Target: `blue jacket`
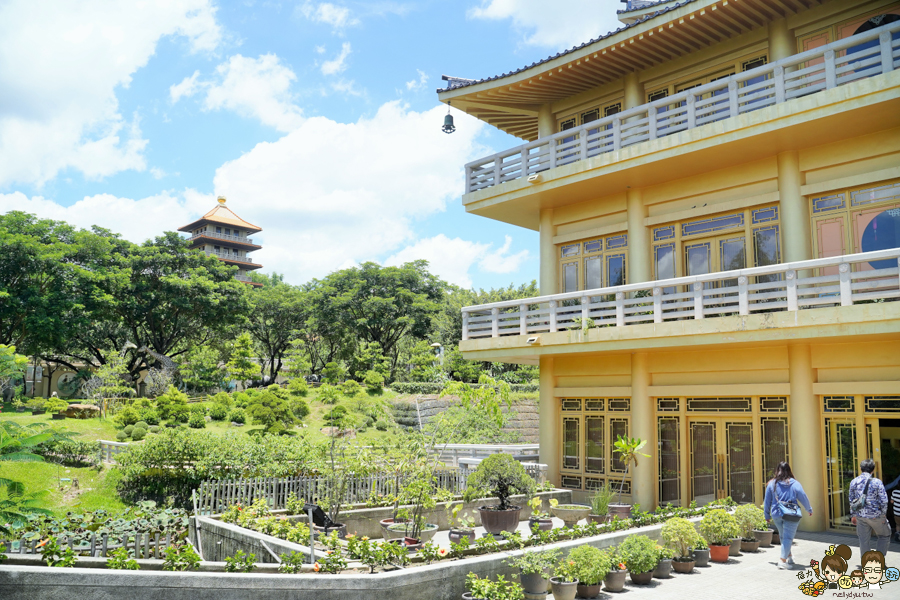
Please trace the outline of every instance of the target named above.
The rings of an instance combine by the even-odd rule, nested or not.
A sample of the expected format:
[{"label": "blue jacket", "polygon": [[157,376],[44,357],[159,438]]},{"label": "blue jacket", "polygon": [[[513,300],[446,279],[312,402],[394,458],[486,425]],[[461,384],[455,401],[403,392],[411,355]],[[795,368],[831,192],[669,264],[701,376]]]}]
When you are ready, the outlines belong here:
[{"label": "blue jacket", "polygon": [[764,508],[765,518],[768,520],[774,516],[778,517],[782,516],[782,511],[778,503],[779,500],[786,502],[795,502],[806,508],[807,512],[812,512],[812,508],[808,498],[803,489],[802,485],[795,479],[781,482],[770,481],[766,488],[764,503]]},{"label": "blue jacket", "polygon": [[865,518],[879,518],[885,516],[887,508],[887,495],[883,484],[879,479],[875,478],[870,474],[864,472],[851,482],[849,490],[849,500],[851,504],[860,497],[865,489],[866,482],[870,480],[869,488],[866,497],[866,502],[863,508],[856,512],[851,512],[855,516]]}]

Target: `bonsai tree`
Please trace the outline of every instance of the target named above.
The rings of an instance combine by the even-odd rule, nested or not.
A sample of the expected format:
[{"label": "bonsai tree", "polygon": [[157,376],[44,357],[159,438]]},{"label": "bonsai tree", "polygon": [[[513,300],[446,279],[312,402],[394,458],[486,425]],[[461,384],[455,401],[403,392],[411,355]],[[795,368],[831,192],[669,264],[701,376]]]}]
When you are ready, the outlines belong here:
[{"label": "bonsai tree", "polygon": [[676,558],[683,559],[690,559],[692,554],[693,549],[698,548],[702,539],[692,523],[684,518],[678,517],[674,517],[667,520],[661,529],[660,535],[666,546],[675,552]]},{"label": "bonsai tree", "polygon": [[607,552],[588,545],[583,545],[572,550],[569,554],[567,560],[575,563],[575,572],[580,585],[591,586],[601,584],[612,567],[612,556]]},{"label": "bonsai tree", "polygon": [[706,514],[701,521],[699,528],[702,535],[710,545],[721,546],[730,545],[733,538],[739,536],[739,529],[735,517],[727,512],[723,509],[713,509]]},{"label": "bonsai tree", "polygon": [[656,543],[645,535],[633,534],[627,537],[618,548],[618,552],[627,568],[632,574],[639,574],[654,570],[658,563],[659,557]]},{"label": "bonsai tree", "polygon": [[767,525],[763,510],[757,506],[752,504],[744,504],[737,507],[733,515],[739,529],[739,533],[744,539],[749,540],[753,539],[753,530],[759,530],[766,531]]},{"label": "bonsai tree", "polygon": [[47,400],[45,405],[45,409],[52,413],[56,413],[64,411],[68,408],[69,404],[64,400],[55,395]]},{"label": "bonsai tree", "polygon": [[527,473],[521,463],[508,454],[493,454],[483,460],[475,471],[468,479],[468,486],[464,496],[465,501],[469,502],[486,494],[496,497],[499,501],[498,510],[510,510],[509,497],[514,494],[532,494],[536,483]]},{"label": "bonsai tree", "polygon": [[642,440],[638,438],[630,438],[619,435],[614,445],[614,452],[618,454],[625,467],[622,481],[620,485],[618,503],[621,504],[621,498],[629,466],[633,464],[636,468],[638,464],[638,456],[649,457],[650,455],[638,452],[646,444],[646,440]]}]

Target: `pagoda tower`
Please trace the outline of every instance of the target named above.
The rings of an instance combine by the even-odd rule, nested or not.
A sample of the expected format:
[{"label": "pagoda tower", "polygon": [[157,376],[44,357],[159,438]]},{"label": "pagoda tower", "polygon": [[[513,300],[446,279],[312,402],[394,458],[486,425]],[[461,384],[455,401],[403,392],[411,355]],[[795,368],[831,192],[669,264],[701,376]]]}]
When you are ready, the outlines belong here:
[{"label": "pagoda tower", "polygon": [[263,267],[249,258],[249,253],[260,248],[248,235],[262,231],[260,227],[250,224],[235,214],[226,204],[226,197],[219,196],[215,207],[199,219],[177,230],[190,234],[189,240],[190,248],[203,251],[208,255],[215,256],[224,262],[239,268],[234,278],[250,285],[260,286],[249,279],[248,272]]}]

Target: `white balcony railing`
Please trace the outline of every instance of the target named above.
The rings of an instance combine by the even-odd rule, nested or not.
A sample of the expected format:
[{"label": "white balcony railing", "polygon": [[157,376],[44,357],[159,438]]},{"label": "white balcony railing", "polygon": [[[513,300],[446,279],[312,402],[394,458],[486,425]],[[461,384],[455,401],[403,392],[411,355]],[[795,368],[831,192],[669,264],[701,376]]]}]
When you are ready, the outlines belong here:
[{"label": "white balcony railing", "polygon": [[865,301],[900,298],[900,248],[768,266],[589,290],[462,308],[462,339],[521,335],[596,327],[624,327],[639,324],[769,312],[792,311],[822,307],[848,306]]},{"label": "white balcony railing", "polygon": [[249,277],[244,275],[236,274],[235,273],[234,277],[236,280],[244,282],[250,282],[253,280]]},{"label": "white balcony railing", "polygon": [[238,256],[234,254],[221,252],[211,251],[205,251],[206,254],[210,256],[215,256],[222,259],[239,262],[249,263],[253,263],[253,260],[249,257],[244,257]]},{"label": "white balcony railing", "polygon": [[202,237],[221,239],[229,241],[233,241],[241,243],[253,244],[253,240],[251,238],[226,234],[205,231],[200,233],[193,234],[190,239],[193,240]]},{"label": "white balcony railing", "polygon": [[467,164],[465,192],[469,193],[543,171],[714,122],[891,71],[900,65],[900,21],[704,85],[567,130]]}]

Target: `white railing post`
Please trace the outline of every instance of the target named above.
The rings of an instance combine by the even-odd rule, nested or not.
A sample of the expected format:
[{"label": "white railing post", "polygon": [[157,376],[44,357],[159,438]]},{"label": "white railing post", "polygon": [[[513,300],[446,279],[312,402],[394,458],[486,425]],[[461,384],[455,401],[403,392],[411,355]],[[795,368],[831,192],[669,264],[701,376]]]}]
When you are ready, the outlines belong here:
[{"label": "white railing post", "polygon": [[557,300],[550,300],[548,304],[549,304],[550,328],[550,332],[558,332],[557,323]]},{"label": "white railing post", "polygon": [[499,308],[496,307],[491,309],[491,323],[492,337],[499,337]]},{"label": "white railing post", "polygon": [[654,106],[650,106],[648,109],[648,125],[649,139],[652,140],[657,139],[658,115],[658,109]]},{"label": "white railing post", "polygon": [[581,299],[581,307],[582,329],[586,331],[589,317],[589,297],[585,295]]},{"label": "white railing post", "polygon": [[613,121],[613,151],[618,151],[621,149],[622,135],[622,123],[621,118],[615,117]]},{"label": "white railing post", "polygon": [[703,295],[704,285],[701,283],[693,283],[694,307],[694,319],[704,319],[703,310]]},{"label": "white railing post", "polygon": [[522,150],[521,155],[521,167],[522,177],[527,178],[530,174],[528,167],[528,161],[529,151],[527,147]]},{"label": "white railing post", "polygon": [[547,144],[548,152],[549,168],[556,168],[556,139],[554,138],[549,140]]},{"label": "white railing post", "polygon": [[502,158],[495,156],[494,163],[494,173],[493,177],[495,186],[501,184],[501,176]]},{"label": "white railing post", "polygon": [[826,89],[831,89],[837,86],[836,76],[835,53],[833,50],[829,50],[824,53],[826,82]]},{"label": "white railing post", "polygon": [[616,309],[616,326],[620,327],[625,325],[624,298],[624,292],[618,292],[615,297]]},{"label": "white railing post", "polygon": [[879,37],[880,48],[881,52],[882,68],[881,72],[886,73],[892,71],[894,66],[892,40],[892,36],[890,32],[882,32]]},{"label": "white railing post", "polygon": [[528,304],[522,304],[519,306],[520,318],[519,316],[520,331],[520,335],[527,335],[527,318]]},{"label": "white railing post", "polygon": [[468,333],[469,325],[469,313],[463,310],[462,315],[462,335],[461,340],[468,340],[469,336],[469,331]]},{"label": "white railing post", "polygon": [[696,127],[696,107],[695,102],[696,98],[693,92],[689,92],[686,101],[686,108],[687,128],[690,129]]},{"label": "white railing post", "polygon": [[789,270],[785,272],[786,281],[787,297],[788,311],[797,311],[798,309],[797,271],[793,270]]},{"label": "white railing post", "polygon": [[851,271],[849,263],[841,263],[839,267],[840,297],[842,306],[853,306],[851,282]]},{"label": "white railing post", "polygon": [[783,67],[779,65],[774,70],[774,75],[775,97],[776,104],[782,104],[785,100],[785,79],[784,75],[785,71]]},{"label": "white railing post", "polygon": [[654,287],[652,291],[653,299],[653,305],[654,323],[661,323],[663,319],[662,308],[662,289],[659,287]]},{"label": "white railing post", "polygon": [[582,128],[579,132],[579,160],[583,160],[587,159],[587,145],[588,129]]},{"label": "white railing post", "polygon": [[738,91],[738,86],[736,81],[732,80],[728,82],[729,110],[729,116],[734,117],[739,114]]},{"label": "white railing post", "polygon": [[740,276],[738,279],[739,303],[739,314],[743,316],[749,315],[749,293],[748,278],[745,276]]},{"label": "white railing post", "polygon": [[466,194],[472,191],[473,184],[472,179],[472,167],[469,165],[465,165],[465,184],[464,188]]}]

